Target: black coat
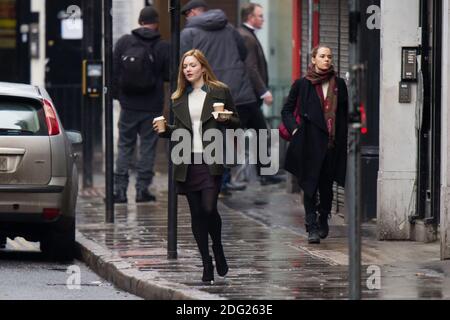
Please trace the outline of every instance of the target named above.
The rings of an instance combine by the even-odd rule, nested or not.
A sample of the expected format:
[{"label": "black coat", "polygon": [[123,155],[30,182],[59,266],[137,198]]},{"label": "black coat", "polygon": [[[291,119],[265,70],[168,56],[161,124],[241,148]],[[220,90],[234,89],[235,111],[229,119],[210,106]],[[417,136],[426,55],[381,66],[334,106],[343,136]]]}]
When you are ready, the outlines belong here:
[{"label": "black coat", "polygon": [[266,93],[269,89],[269,80],[267,63],[263,49],[260,43],[253,30],[246,26],[247,25],[242,25],[238,30],[245,42],[248,52],[247,57],[245,61],[250,79],[256,96],[258,100],[262,99],[260,97]]},{"label": "black coat", "polygon": [[[328,132],[325,121],[321,102],[314,86],[309,80],[302,78],[293,84],[287,101],[282,110],[282,120],[286,127],[291,133],[298,127],[298,130],[293,137],[287,152],[285,165],[285,169],[297,177],[300,186],[307,195],[312,196],[317,189],[323,161],[326,155],[328,146]],[[336,119],[336,126],[335,149],[333,153],[334,170],[333,171],[333,180],[342,186],[345,186],[346,169],[347,164],[348,100],[348,91],[344,80],[340,78],[337,79],[338,95],[338,105]],[[300,125],[298,126],[293,115],[295,109],[297,104],[297,97],[299,100],[300,112],[301,118]]]}]

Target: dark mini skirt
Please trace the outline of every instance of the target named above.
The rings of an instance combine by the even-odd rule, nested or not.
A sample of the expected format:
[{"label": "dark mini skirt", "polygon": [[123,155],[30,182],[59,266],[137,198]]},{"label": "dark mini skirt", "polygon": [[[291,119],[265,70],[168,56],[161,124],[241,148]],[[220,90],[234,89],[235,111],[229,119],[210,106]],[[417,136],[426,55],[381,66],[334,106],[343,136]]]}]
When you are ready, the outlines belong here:
[{"label": "dark mini skirt", "polygon": [[219,193],[221,185],[222,180],[222,176],[212,176],[209,170],[208,165],[202,162],[201,164],[195,164],[193,160],[189,166],[188,165],[186,180],[185,182],[177,182],[177,193],[183,195],[188,194],[186,193],[196,192],[207,189],[215,189]]}]

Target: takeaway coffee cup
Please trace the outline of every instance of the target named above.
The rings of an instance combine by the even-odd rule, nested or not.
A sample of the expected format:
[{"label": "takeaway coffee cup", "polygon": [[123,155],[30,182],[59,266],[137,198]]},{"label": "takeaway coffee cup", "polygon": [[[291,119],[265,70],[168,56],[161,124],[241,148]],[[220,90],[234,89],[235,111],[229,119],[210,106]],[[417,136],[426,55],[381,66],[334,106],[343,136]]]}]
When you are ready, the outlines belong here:
[{"label": "takeaway coffee cup", "polygon": [[156,118],[152,121],[157,124],[158,133],[162,133],[166,131],[166,127],[164,115],[160,117]]},{"label": "takeaway coffee cup", "polygon": [[222,111],[224,112],[219,112],[218,114],[218,118],[222,120],[229,120],[233,114],[233,112],[229,111]]},{"label": "takeaway coffee cup", "polygon": [[226,106],[222,103],[214,103],[213,106],[215,112],[223,112],[225,107]]}]

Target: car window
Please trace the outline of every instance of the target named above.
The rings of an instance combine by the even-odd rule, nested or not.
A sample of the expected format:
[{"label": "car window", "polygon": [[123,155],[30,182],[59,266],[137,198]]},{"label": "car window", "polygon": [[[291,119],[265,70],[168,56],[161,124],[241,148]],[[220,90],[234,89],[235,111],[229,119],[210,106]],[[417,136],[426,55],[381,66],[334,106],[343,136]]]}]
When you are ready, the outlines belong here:
[{"label": "car window", "polygon": [[36,136],[49,135],[46,127],[44,111],[42,105],[36,101],[23,101],[19,100],[0,98],[0,136],[11,135],[29,135]]}]

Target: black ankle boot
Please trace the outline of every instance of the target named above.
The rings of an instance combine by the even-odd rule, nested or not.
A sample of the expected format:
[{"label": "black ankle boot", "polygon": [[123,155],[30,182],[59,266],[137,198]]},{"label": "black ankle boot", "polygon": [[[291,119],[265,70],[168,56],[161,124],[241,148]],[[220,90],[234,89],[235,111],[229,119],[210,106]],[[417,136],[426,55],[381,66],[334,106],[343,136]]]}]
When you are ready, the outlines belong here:
[{"label": "black ankle boot", "polygon": [[7,242],[7,238],[5,237],[0,235],[0,249],[4,249],[6,246]]},{"label": "black ankle boot", "polygon": [[214,267],[212,261],[212,257],[210,256],[205,259],[205,258],[202,259],[203,265],[203,273],[202,280],[203,282],[207,282],[213,284],[214,280]]},{"label": "black ankle boot", "polygon": [[318,227],[317,223],[313,223],[315,224],[309,224],[307,228],[309,233],[308,238],[308,243],[311,244],[320,244],[319,228]]},{"label": "black ankle boot", "polygon": [[137,190],[135,199],[136,203],[154,202],[156,201],[156,197],[147,190],[145,189],[143,190]]},{"label": "black ankle boot", "polygon": [[305,219],[306,225],[306,230],[308,233],[308,243],[311,244],[320,244],[319,228],[317,220],[317,213],[314,211],[310,212],[307,212]]},{"label": "black ankle boot", "polygon": [[331,214],[324,213],[320,213],[319,220],[319,235],[321,239],[325,239],[328,237],[329,231],[328,219],[331,217]]},{"label": "black ankle boot", "polygon": [[114,192],[113,199],[114,203],[119,204],[123,204],[127,203],[127,191],[122,189],[119,189]]},{"label": "black ankle boot", "polygon": [[216,265],[216,269],[219,276],[223,277],[227,274],[229,269],[227,263],[224,253],[222,245],[216,246],[213,245],[214,258],[215,258]]}]

